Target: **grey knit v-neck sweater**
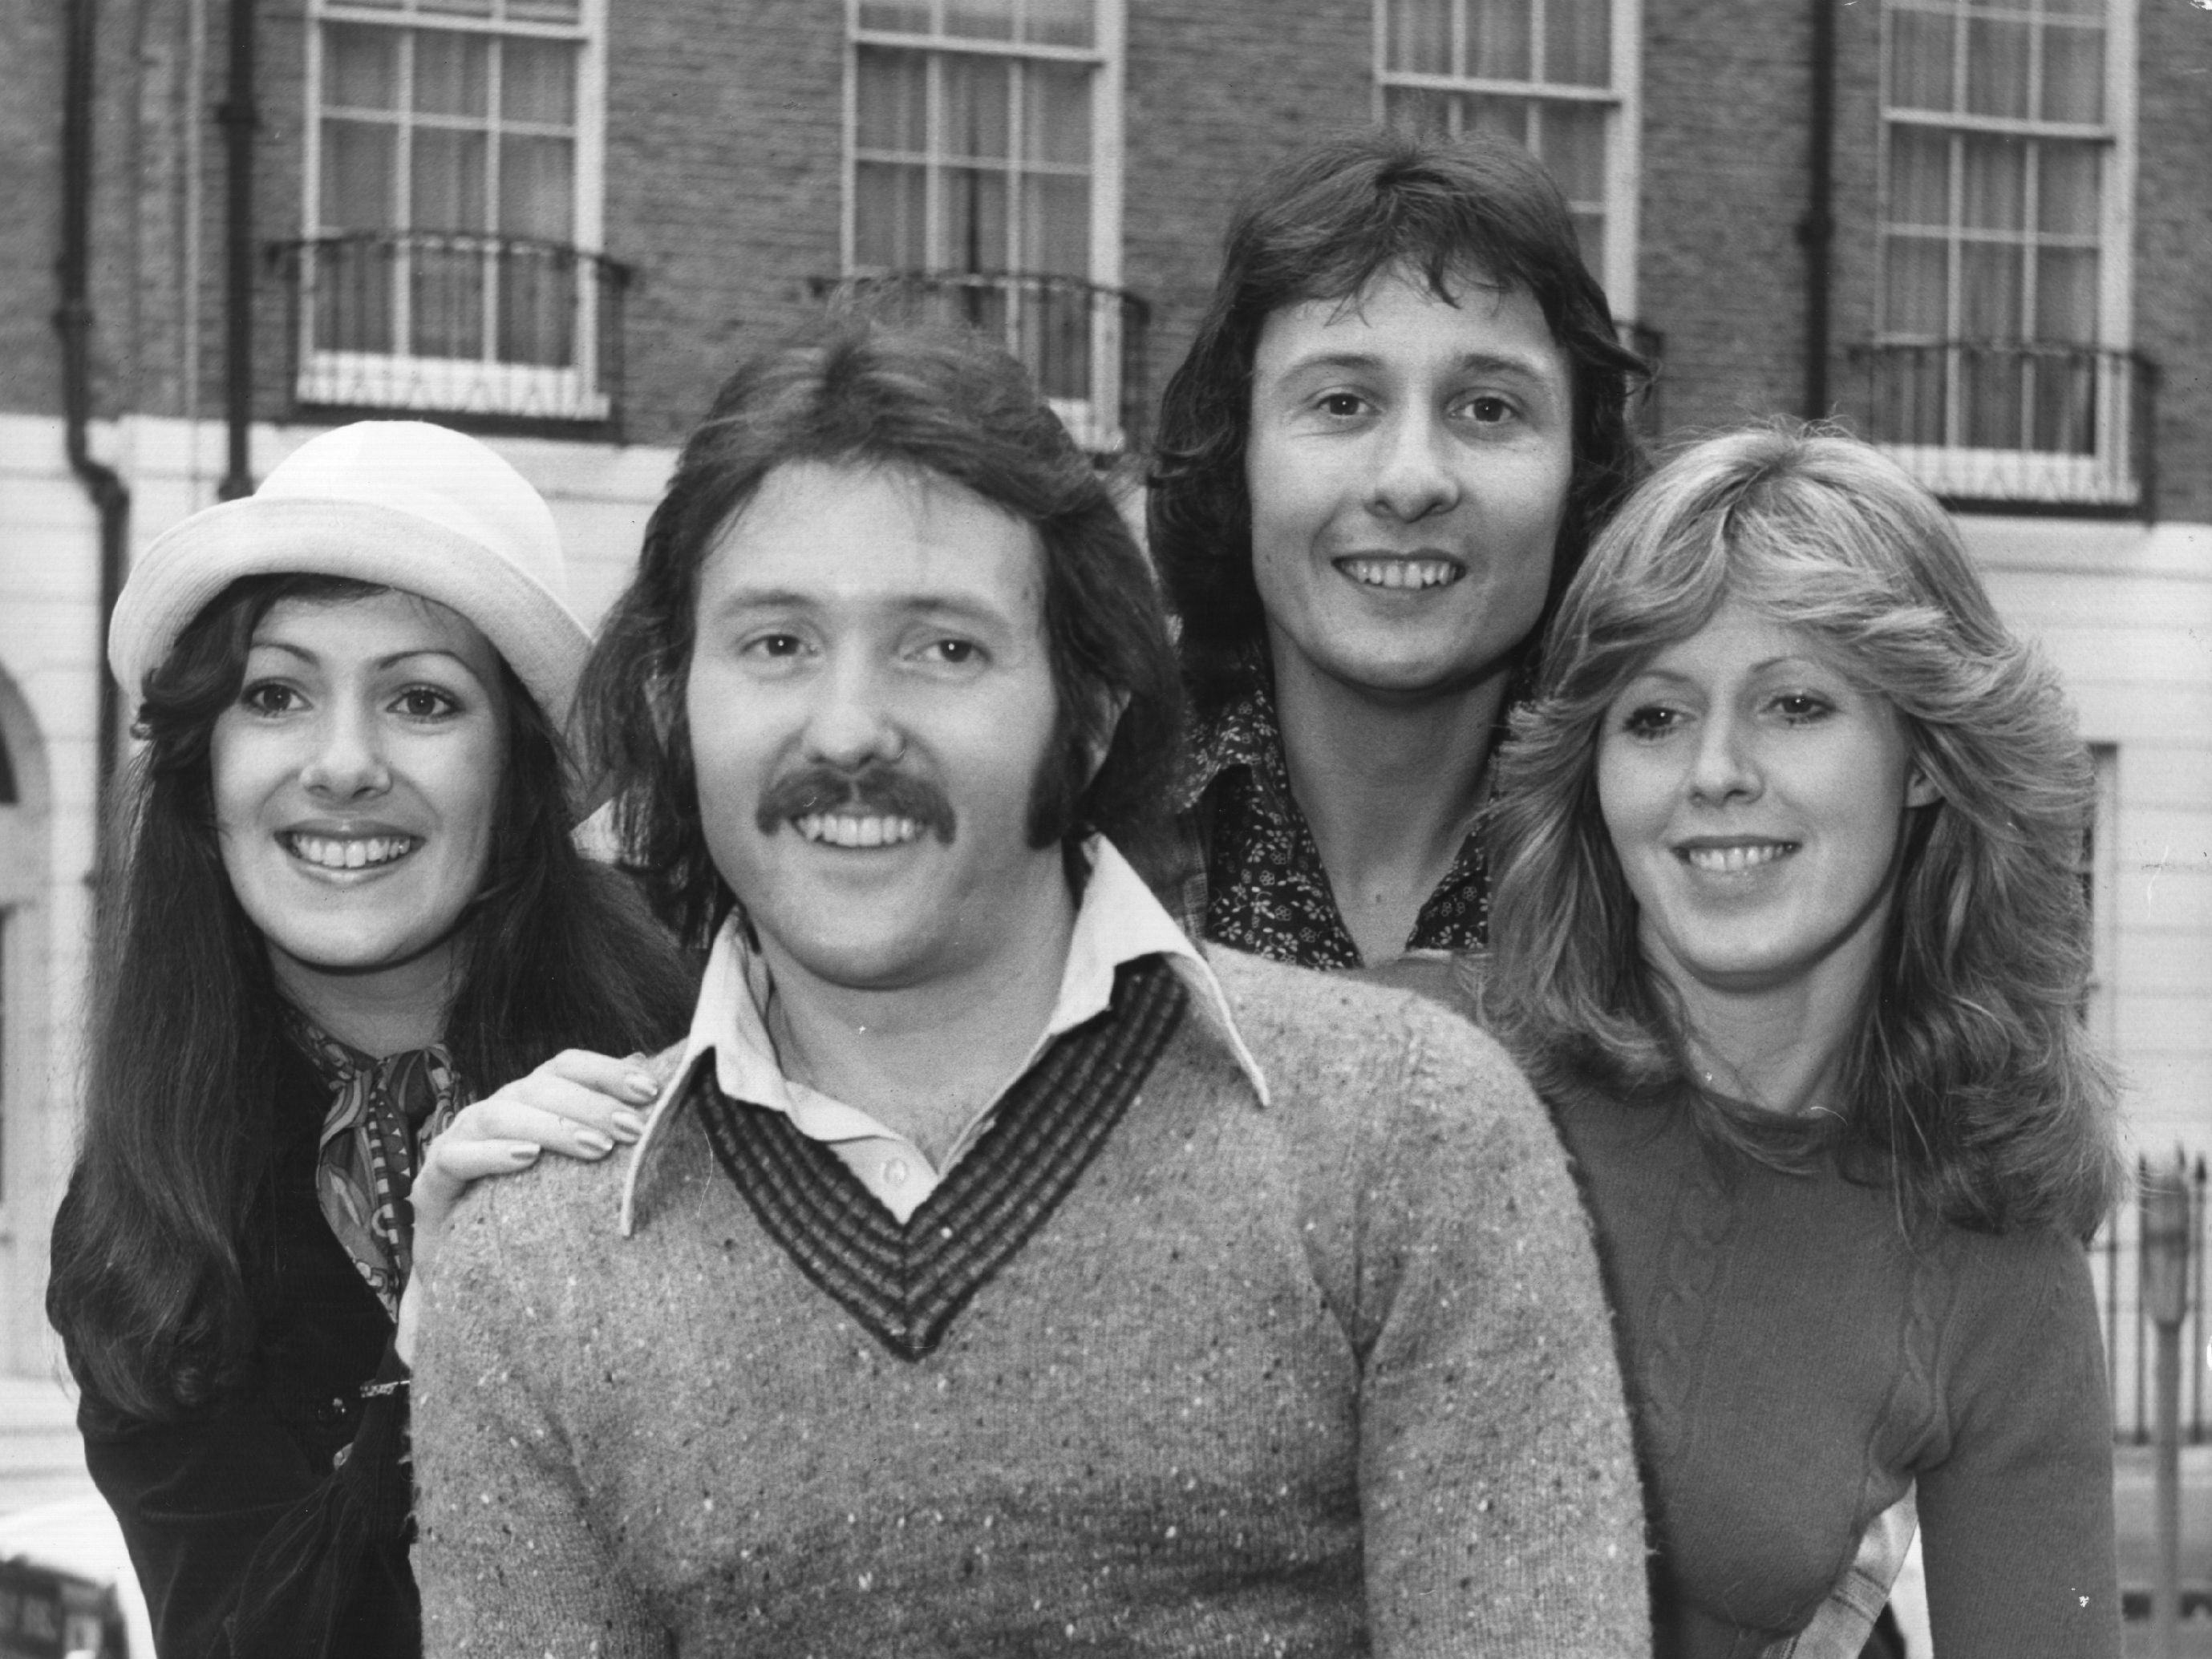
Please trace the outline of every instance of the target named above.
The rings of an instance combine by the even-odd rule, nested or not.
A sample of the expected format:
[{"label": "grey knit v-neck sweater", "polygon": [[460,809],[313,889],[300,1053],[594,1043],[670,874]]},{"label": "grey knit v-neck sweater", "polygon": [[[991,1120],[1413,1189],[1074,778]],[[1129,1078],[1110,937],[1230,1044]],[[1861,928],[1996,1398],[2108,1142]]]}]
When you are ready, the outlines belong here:
[{"label": "grey knit v-neck sweater", "polygon": [[[770,1146],[743,1186],[749,1109],[698,1089],[643,1175],[635,1237],[616,1237],[617,1169],[556,1160],[472,1198],[446,1234],[416,1382],[419,1573],[431,1655],[982,1654],[1641,1655],[1649,1651],[1638,1498],[1611,1336],[1586,1224],[1544,1113],[1498,1051],[1465,1023],[1406,995],[1215,951],[1212,958],[1274,1098],[1265,1107],[1205,1020],[1170,1017],[1116,1121],[1073,1154],[1061,1129],[1000,1121],[909,1226],[935,1229],[968,1282],[950,1316],[918,1339],[837,1275],[853,1264],[927,1255],[927,1237],[854,1242],[828,1168]],[[990,1193],[1042,1159],[1065,1166],[1056,1190],[1000,1203]],[[1067,1067],[1085,1088],[1111,1089],[1112,1066]]]}]

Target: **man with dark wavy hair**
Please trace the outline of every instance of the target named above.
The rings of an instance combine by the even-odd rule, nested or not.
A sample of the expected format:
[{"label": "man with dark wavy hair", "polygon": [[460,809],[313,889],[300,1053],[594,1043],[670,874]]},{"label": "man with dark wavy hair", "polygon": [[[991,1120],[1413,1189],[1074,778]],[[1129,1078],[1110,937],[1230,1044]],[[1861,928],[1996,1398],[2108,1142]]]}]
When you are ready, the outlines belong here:
[{"label": "man with dark wavy hair", "polygon": [[1609,1328],[1577,1200],[1540,1109],[1486,1038],[1415,998],[1194,947],[1121,856],[1164,810],[1179,708],[1175,659],[1146,565],[1098,478],[1010,358],[969,343],[843,325],[748,362],[688,444],[587,675],[588,721],[621,792],[623,838],[669,921],[712,949],[690,1037],[623,1176],[526,1173],[447,1229],[416,1382],[421,1580],[431,1654],[1238,1652],[1626,1656],[1647,1650],[1640,1511]]},{"label": "man with dark wavy hair", "polygon": [[1261,179],[1231,223],[1216,293],[1164,397],[1148,516],[1151,546],[1182,622],[1181,655],[1194,705],[1195,765],[1182,847],[1150,873],[1195,934],[1310,968],[1353,968],[1418,950],[1470,950],[1485,941],[1488,876],[1475,824],[1487,794],[1487,759],[1548,616],[1597,526],[1638,470],[1625,400],[1643,365],[1623,348],[1560,192],[1528,152],[1497,138],[1446,143],[1377,129],[1319,142]]}]

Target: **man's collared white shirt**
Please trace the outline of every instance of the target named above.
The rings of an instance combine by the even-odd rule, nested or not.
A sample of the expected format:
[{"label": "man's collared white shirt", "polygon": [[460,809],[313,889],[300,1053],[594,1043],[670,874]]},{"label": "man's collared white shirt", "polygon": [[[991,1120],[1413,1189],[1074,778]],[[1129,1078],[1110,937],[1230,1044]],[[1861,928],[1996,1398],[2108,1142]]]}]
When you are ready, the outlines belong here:
[{"label": "man's collared white shirt", "polygon": [[1047,1023],[1022,1064],[959,1134],[941,1167],[933,1166],[914,1143],[864,1110],[834,1099],[785,1074],[766,1023],[773,991],[768,964],[749,945],[739,918],[726,920],[712,946],[689,1037],[631,1157],[623,1193],[621,1231],[633,1231],[635,1194],[640,1167],[697,1065],[711,1052],[720,1091],[730,1099],[786,1114],[800,1133],[830,1147],[862,1184],[902,1224],[928,1199],[956,1163],[987,1133],[1005,1096],[1057,1038],[1109,1008],[1119,966],[1146,957],[1161,956],[1190,992],[1193,1004],[1227,1045],[1263,1106],[1268,1098],[1265,1079],[1234,1024],[1229,1005],[1212,968],[1115,848],[1097,836],[1086,844],[1090,871],[1073,927],[1057,999]]}]

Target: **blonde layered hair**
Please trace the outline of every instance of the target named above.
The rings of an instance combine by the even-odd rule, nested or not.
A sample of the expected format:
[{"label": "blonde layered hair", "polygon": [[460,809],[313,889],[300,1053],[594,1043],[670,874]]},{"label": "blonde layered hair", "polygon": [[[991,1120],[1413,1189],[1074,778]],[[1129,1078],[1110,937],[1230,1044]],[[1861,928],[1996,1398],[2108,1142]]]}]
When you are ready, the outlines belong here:
[{"label": "blonde layered hair", "polygon": [[[2043,1226],[2087,1237],[2114,1200],[2120,1183],[2112,1081],[2081,1025],[2090,936],[2080,866],[2092,799],[2089,763],[2055,672],[2002,623],[1942,507],[1896,465],[1869,446],[1816,428],[1769,427],[1711,438],[1677,455],[1640,488],[1601,534],[1565,598],[1545,647],[1537,699],[1514,716],[1492,825],[1492,951],[1480,991],[1487,1019],[1543,1091],[1644,1101],[1689,1096],[1708,1133],[1773,1164],[1801,1167],[1832,1146],[1856,1177],[1893,1185],[1915,1214],[1990,1231]],[[1911,814],[1875,984],[1843,1062],[1841,1118],[1785,1119],[1713,1093],[1686,1063],[1680,1004],[1638,946],[1638,911],[1603,822],[1595,784],[1598,738],[1608,707],[1660,648],[1698,632],[1728,600],[1740,600],[1812,637],[1859,686],[1887,699],[1900,715],[1915,763],[1941,798]]]}]

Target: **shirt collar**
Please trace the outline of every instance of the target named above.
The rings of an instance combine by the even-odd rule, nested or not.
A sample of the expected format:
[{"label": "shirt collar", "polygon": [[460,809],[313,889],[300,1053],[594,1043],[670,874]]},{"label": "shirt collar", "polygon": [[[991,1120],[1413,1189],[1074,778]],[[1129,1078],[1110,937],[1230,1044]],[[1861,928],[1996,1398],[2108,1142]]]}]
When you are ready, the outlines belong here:
[{"label": "shirt collar", "polygon": [[[788,1115],[810,1138],[828,1141],[883,1134],[883,1127],[870,1115],[798,1084],[782,1073],[764,1018],[771,984],[766,963],[748,945],[741,920],[733,915],[718,933],[709,956],[689,1035],[629,1157],[621,1200],[620,1231],[626,1237],[635,1231],[635,1191],[644,1162],[699,1066],[711,1058],[724,1095]],[[1054,1010],[1018,1076],[1031,1067],[1054,1039],[1109,1008],[1119,966],[1149,957],[1160,956],[1184,983],[1205,1023],[1229,1050],[1263,1107],[1271,1098],[1264,1074],[1237,1027],[1230,1005],[1212,968],[1115,847],[1096,836],[1085,846],[1090,866]]]}]

